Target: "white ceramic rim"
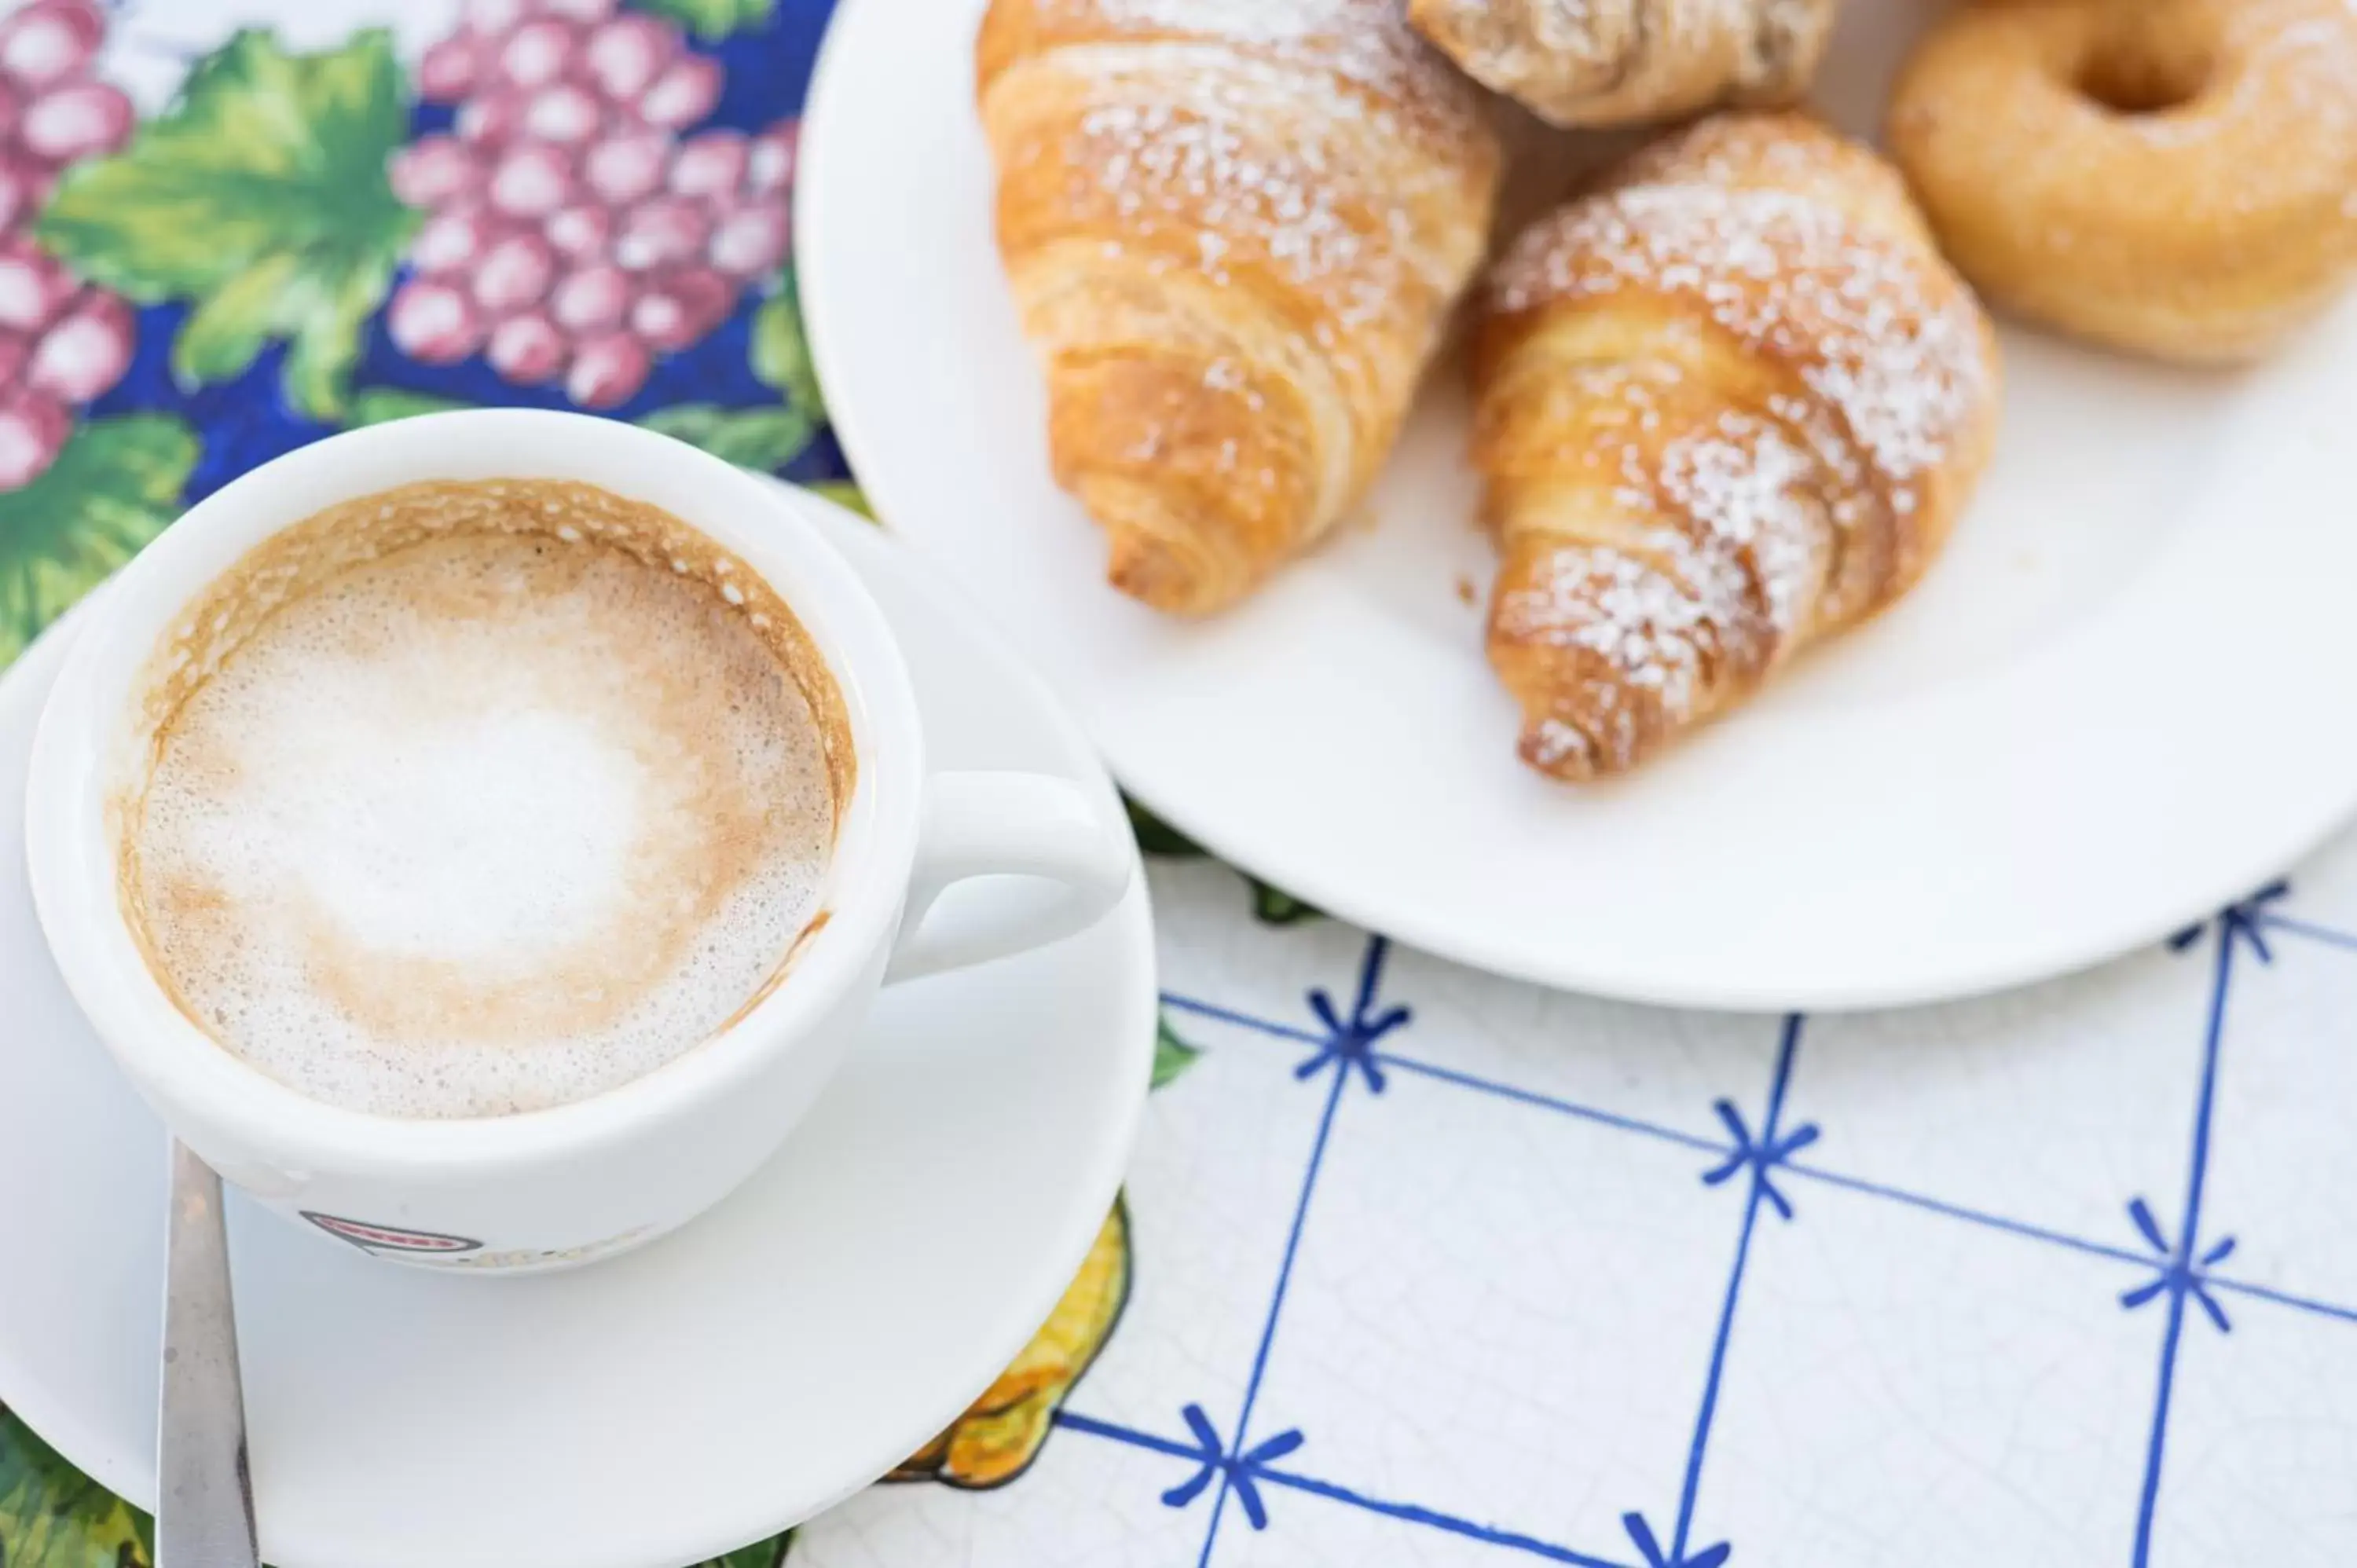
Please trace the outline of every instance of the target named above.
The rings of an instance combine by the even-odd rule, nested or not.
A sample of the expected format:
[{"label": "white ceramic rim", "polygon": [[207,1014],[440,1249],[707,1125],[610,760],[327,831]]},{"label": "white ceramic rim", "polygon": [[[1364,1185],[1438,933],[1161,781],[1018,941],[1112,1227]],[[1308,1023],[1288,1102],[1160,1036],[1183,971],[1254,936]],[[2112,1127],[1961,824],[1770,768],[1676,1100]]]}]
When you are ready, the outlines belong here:
[{"label": "white ceramic rim", "polygon": [[[267,1160],[390,1179],[462,1178],[587,1153],[620,1134],[680,1117],[734,1089],[845,1004],[877,949],[894,938],[916,842],[923,762],[913,691],[896,641],[874,599],[790,493],[670,436],[588,415],[500,408],[434,414],[341,433],[254,468],[200,502],[122,570],[76,619],[75,639],[36,734],[26,813],[27,867],[36,906],[62,975],[102,1040],[168,1124],[187,1107]],[[406,1121],[336,1107],[307,1098],[227,1052],[180,1013],[146,967],[115,900],[115,852],[104,809],[113,745],[141,671],[166,629],[195,595],[264,539],[334,503],[413,481],[433,479],[571,478],[661,505],[742,560],[780,596],[805,628],[843,693],[857,768],[853,797],[841,817],[825,897],[830,918],[795,959],[793,975],[725,1031],[648,1074],[584,1101],[511,1116]]]}]

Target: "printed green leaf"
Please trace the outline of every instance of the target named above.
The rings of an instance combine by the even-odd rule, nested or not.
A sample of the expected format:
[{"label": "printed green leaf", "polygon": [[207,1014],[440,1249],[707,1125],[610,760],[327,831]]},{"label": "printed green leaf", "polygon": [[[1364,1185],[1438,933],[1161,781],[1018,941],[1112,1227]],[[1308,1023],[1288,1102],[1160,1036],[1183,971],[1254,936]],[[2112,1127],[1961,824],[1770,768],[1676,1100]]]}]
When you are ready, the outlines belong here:
[{"label": "printed green leaf", "polygon": [[266,345],[278,300],[295,283],[302,258],[289,252],[268,255],[228,279],[190,312],[173,346],[172,363],[175,376],[185,384],[199,385],[241,375]]},{"label": "printed green leaf", "polygon": [[[1209,853],[1133,799],[1125,797],[1131,824],[1142,852],[1149,855],[1191,859],[1205,857]],[[1264,923],[1284,926],[1323,918],[1322,910],[1247,874],[1245,877],[1253,891],[1254,913]]]},{"label": "printed green leaf", "polygon": [[1132,798],[1124,797],[1133,831],[1144,854],[1156,855],[1188,858],[1201,858],[1206,852]]},{"label": "printed green leaf", "polygon": [[752,1544],[699,1564],[694,1568],[777,1568],[785,1562],[791,1541],[791,1531]]},{"label": "printed green leaf", "polygon": [[753,320],[749,358],[751,370],[758,379],[780,391],[790,406],[803,411],[815,425],[826,423],[823,399],[803,328],[795,276],[790,268],[780,275],[777,289],[763,301]]},{"label": "printed green leaf", "polygon": [[418,215],[394,199],[384,167],[405,134],[408,108],[388,32],[371,28],[326,54],[290,55],[268,31],[243,29],[194,66],[169,112],[143,124],[122,153],[80,165],[67,175],[38,225],[42,242],[89,278],[144,304],[186,298],[195,305],[172,349],[174,374],[192,388],[241,374],[273,340],[288,344],[282,381],[288,405],[311,419],[340,420],[367,319],[382,302]]},{"label": "printed green leaf", "polygon": [[780,470],[802,454],[824,423],[825,415],[802,332],[791,271],[780,277],[776,290],[759,306],[753,320],[748,361],[757,379],[780,392],[780,403],[773,407],[733,408],[705,403],[679,404],[661,410],[640,421],[644,426],[688,442],[731,463],[766,473]]},{"label": "printed green leaf", "polygon": [[0,668],[14,660],[39,630],[70,607],[178,517],[183,488],[199,452],[196,436],[177,417],[134,413],[80,425],[50,467],[27,487],[0,495]]},{"label": "printed green leaf", "polygon": [[640,8],[673,18],[707,41],[766,23],[773,15],[775,0],[641,0]]},{"label": "printed green leaf", "polygon": [[476,406],[468,403],[391,387],[362,387],[353,392],[345,424],[354,428],[425,414],[466,409]]},{"label": "printed green leaf", "polygon": [[874,511],[856,482],[848,480],[823,480],[813,482],[806,487],[813,491],[871,521],[877,521]]},{"label": "printed green leaf", "polygon": [[310,275],[300,279],[279,314],[287,326],[290,347],[281,377],[290,405],[320,420],[332,420],[346,404],[351,374],[360,359],[366,323],[384,297],[393,274],[397,252],[351,267],[337,281]]},{"label": "printed green leaf", "polygon": [[149,1520],[71,1466],[9,1412],[0,1406],[0,1560],[12,1568],[146,1568],[153,1559]]},{"label": "printed green leaf", "polygon": [[1254,892],[1254,916],[1264,923],[1285,926],[1325,918],[1318,908],[1254,877],[1250,879]]},{"label": "printed green leaf", "polygon": [[735,409],[699,403],[676,405],[658,411],[640,422],[644,426],[684,441],[729,462],[765,473],[783,467],[806,448],[816,431],[816,424],[803,408],[789,406]]},{"label": "printed green leaf", "polygon": [[1149,1088],[1159,1090],[1183,1074],[1201,1055],[1200,1048],[1189,1045],[1175,1033],[1166,1015],[1158,1019],[1155,1057]]}]

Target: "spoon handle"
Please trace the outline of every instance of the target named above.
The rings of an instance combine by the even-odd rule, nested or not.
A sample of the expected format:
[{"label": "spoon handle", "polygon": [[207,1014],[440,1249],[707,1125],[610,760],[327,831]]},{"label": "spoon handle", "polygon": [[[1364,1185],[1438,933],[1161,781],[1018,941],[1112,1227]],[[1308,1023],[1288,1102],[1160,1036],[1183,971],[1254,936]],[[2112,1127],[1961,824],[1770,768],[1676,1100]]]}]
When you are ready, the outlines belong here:
[{"label": "spoon handle", "polygon": [[258,1555],[221,1187],[219,1176],[175,1139],[168,1226],[158,1449],[159,1487],[156,1528],[156,1568],[257,1568]]}]

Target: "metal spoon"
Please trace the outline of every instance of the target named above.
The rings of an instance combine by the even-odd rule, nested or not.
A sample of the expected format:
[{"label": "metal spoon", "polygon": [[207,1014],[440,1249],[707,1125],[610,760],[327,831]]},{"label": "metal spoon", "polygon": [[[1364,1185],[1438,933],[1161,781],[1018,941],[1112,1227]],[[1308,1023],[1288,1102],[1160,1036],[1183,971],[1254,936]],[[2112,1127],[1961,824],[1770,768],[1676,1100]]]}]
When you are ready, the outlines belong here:
[{"label": "metal spoon", "polygon": [[259,1562],[221,1189],[218,1175],[175,1139],[168,1226],[158,1448],[158,1496],[155,1534],[156,1568],[258,1568]]}]

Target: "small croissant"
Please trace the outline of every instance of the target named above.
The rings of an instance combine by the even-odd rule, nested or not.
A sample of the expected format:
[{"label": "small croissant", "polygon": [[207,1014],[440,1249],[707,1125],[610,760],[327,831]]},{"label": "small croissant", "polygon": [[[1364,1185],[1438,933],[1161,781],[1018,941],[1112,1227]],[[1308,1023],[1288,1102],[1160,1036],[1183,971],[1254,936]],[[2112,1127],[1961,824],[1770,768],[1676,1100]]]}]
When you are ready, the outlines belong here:
[{"label": "small croissant", "polygon": [[1157,609],[1200,615],[1234,604],[1333,527],[1372,478],[1393,444],[1448,315],[1482,262],[1501,157],[1477,91],[1408,29],[1398,0],[993,0],[976,41],[980,110],[997,167],[996,237],[1025,327],[1046,363],[1051,467],[1109,535],[1112,583]]},{"label": "small croissant", "polygon": [[1639,154],[1596,191],[1540,222],[1513,243],[1490,278],[1475,349],[1476,425],[1472,453],[1501,559],[1487,634],[1491,661],[1523,712],[1522,757],[1547,774],[1576,780],[1624,772],[1749,697],[1803,648],[1861,622],[1910,589],[1938,553],[1991,451],[2001,378],[1992,330],[1972,294],[1942,261],[1896,173],[1868,150],[1797,114],[1727,114]]}]

